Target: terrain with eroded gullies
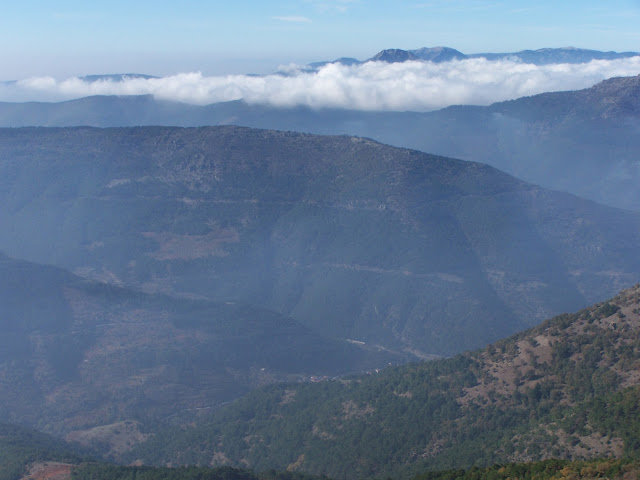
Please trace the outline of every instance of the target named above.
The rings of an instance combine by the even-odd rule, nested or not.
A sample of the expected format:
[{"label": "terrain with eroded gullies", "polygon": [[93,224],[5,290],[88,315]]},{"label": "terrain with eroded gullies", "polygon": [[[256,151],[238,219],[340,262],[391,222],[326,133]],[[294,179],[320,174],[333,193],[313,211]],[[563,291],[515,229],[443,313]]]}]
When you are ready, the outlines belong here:
[{"label": "terrain with eroded gullies", "polygon": [[62,266],[80,275],[150,292],[255,305],[288,316],[323,335],[424,355],[448,355],[483,345],[534,324],[554,314],[575,309],[603,299],[640,280],[640,263],[636,247],[640,242],[640,214],[618,210],[522,182],[488,166],[386,146],[364,138],[328,137],[231,127],[183,128],[150,127],[113,129],[0,129],[0,222],[0,248],[15,257]]}]

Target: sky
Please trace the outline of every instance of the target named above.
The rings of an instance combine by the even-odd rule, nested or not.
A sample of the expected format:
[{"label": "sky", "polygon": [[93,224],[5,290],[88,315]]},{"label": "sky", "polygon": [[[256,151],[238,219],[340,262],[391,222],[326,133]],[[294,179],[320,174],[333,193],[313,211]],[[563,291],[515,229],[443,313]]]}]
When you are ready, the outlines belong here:
[{"label": "sky", "polygon": [[206,75],[233,73],[267,73],[280,64],[329,60],[343,56],[367,59],[386,47],[407,49],[442,45],[455,48],[465,53],[512,51],[550,47],[572,46],[602,50],[640,51],[640,0],[525,1],[519,0],[280,0],[276,1],[160,0],[22,0],[18,2],[3,2],[0,17],[0,81],[40,75],[59,77],[88,74],[134,72],[161,75],[198,71]]},{"label": "sky", "polygon": [[[601,50],[640,51],[640,0],[527,1],[515,0],[280,0],[276,1],[156,0],[55,0],[23,0],[2,5],[0,17],[0,80],[31,80],[31,84],[14,89],[0,88],[0,100],[65,99],[88,93],[118,93],[116,87],[96,92],[87,87],[63,82],[73,76],[113,73],[142,73],[172,78],[170,87],[147,82],[144,87],[134,84],[121,93],[150,93],[193,103],[253,97],[254,101],[293,88],[298,90],[279,102],[322,106],[359,104],[357,89],[371,87],[367,108],[403,109],[416,101],[410,95],[394,101],[383,93],[390,87],[427,74],[431,80],[413,85],[423,94],[441,95],[433,75],[448,75],[461,80],[457,88],[460,94],[444,102],[466,101],[484,103],[521,94],[537,93],[542,88],[581,88],[612,75],[638,74],[637,65],[596,65],[587,73],[575,68],[567,73],[536,70],[530,73],[537,88],[527,88],[527,77],[517,65],[500,65],[502,74],[495,76],[497,65],[459,64],[438,71],[417,66],[398,70],[333,69],[320,76],[294,74],[297,84],[270,76],[269,86],[241,74],[270,74],[285,65],[295,72],[295,65],[347,56],[365,60],[384,48],[412,49],[427,46],[449,46],[465,53],[506,52],[547,47],[573,46]],[[475,70],[491,77],[480,90],[503,88],[504,95],[468,94],[468,78]],[[436,108],[432,100],[417,103],[421,109]],[[323,89],[320,98],[313,94],[313,86]],[[386,96],[379,101],[371,102],[372,95]]]}]

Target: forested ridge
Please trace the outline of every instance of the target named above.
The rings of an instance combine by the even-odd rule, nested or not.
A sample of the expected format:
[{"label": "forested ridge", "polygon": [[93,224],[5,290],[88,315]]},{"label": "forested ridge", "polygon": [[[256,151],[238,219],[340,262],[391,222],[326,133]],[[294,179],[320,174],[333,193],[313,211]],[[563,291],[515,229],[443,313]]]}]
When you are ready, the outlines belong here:
[{"label": "forested ridge", "polygon": [[[85,455],[73,452],[73,447],[45,434],[13,425],[1,424],[0,429],[0,480],[40,479],[73,480],[330,480],[329,477],[319,477],[298,472],[269,470],[258,472],[230,467],[202,467],[190,466],[178,467],[122,466],[93,461]],[[554,459],[538,462],[497,464],[483,468],[424,471],[413,476],[411,480],[506,480],[511,479],[534,480],[626,479],[637,478],[640,474],[640,464],[639,460],[606,458],[586,461],[571,461]]]},{"label": "forested ridge", "polygon": [[79,466],[72,471],[71,480],[78,480],[319,480],[327,477],[318,477],[301,473],[268,471],[259,473],[230,467],[220,467],[216,468],[206,467],[182,467],[170,468],[139,466],[120,466],[97,463],[87,463]]},{"label": "forested ridge", "polygon": [[147,463],[203,464],[213,461],[235,465],[241,460],[255,469],[286,468],[343,478],[368,478],[388,475],[406,477],[425,469],[443,469],[557,458],[637,457],[640,453],[640,389],[636,372],[640,363],[640,287],[634,287],[613,299],[576,313],[558,316],[533,329],[477,351],[444,360],[391,368],[371,375],[304,385],[276,385],[255,391],[199,425],[162,432],[138,448],[132,458],[141,458]]},{"label": "forested ridge", "polygon": [[500,465],[499,464],[484,468],[475,467],[467,470],[453,470],[428,472],[415,476],[413,480],[545,480],[559,480],[608,479],[612,480],[632,478],[638,478],[640,471],[640,463],[635,460],[624,460],[602,459],[587,461],[570,461],[553,459],[538,462]]},{"label": "forested ridge", "polygon": [[[640,473],[640,462],[633,460],[599,459],[588,461],[549,460],[529,463],[494,465],[490,467],[426,472],[414,476],[412,480],[537,480],[625,479],[637,478]],[[121,467],[96,464],[88,464],[75,469],[72,476],[73,480],[313,480],[328,479],[328,477],[318,477],[296,473],[270,471],[257,474],[249,471],[223,467],[214,469],[202,467],[163,468],[141,467]]]},{"label": "forested ridge", "polygon": [[0,125],[13,127],[31,125],[56,126],[89,125],[102,127],[152,125],[195,126],[228,124],[231,117],[235,125],[322,134],[345,134],[371,138],[384,143],[488,164],[528,181],[556,190],[569,192],[605,204],[636,210],[640,205],[640,195],[637,188],[638,173],[633,160],[639,153],[638,120],[640,116],[640,76],[611,78],[586,89],[575,91],[549,92],[485,106],[454,106],[431,112],[393,112],[348,110],[332,108],[316,109],[308,107],[279,108],[237,101],[198,106],[166,101],[150,96],[93,96],[61,103],[0,103]]},{"label": "forested ridge", "polygon": [[381,144],[365,138],[315,135],[225,126],[196,128],[154,127],[120,128],[34,128],[0,129],[0,222],[0,249],[10,256],[61,267],[86,277],[144,291],[247,304],[288,317],[325,336],[351,339],[397,351],[447,356],[480,347],[538,323],[555,314],[576,309],[608,297],[639,280],[640,214],[619,210],[523,182],[489,166]]},{"label": "forested ridge", "polygon": [[28,466],[36,462],[51,461],[77,463],[88,458],[85,454],[74,452],[74,448],[56,438],[30,429],[8,424],[0,424],[0,480],[16,480],[22,477]]},{"label": "forested ridge", "polygon": [[[280,472],[273,470],[257,472],[229,467],[175,467],[123,466],[80,460],[72,454],[55,454],[44,447],[33,446],[27,462],[21,467],[17,461],[28,457],[22,457],[14,450],[6,450],[0,458],[0,478],[8,480],[29,480],[42,479],[71,480],[332,480],[325,476],[321,477],[288,471]],[[553,459],[538,462],[498,464],[483,468],[425,471],[414,476],[411,480],[579,480],[604,479],[615,480],[622,479],[627,480],[640,477],[640,461],[630,459],[613,459],[609,458],[584,461],[572,461]],[[13,442],[20,442],[30,435],[14,431],[9,434]],[[52,457],[72,463],[44,462],[43,458],[51,461]],[[2,447],[6,447],[6,436]],[[8,426],[3,426],[5,433]]]}]

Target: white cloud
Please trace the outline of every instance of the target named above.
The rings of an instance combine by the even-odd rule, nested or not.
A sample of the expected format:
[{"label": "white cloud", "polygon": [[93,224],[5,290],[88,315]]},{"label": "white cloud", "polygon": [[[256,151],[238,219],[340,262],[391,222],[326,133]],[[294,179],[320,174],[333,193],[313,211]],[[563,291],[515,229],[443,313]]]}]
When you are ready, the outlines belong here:
[{"label": "white cloud", "polygon": [[483,59],[469,59],[436,64],[428,62],[410,62],[390,64],[377,61],[350,67],[332,63],[313,73],[293,66],[286,66],[287,73],[262,76],[237,75],[217,76],[205,76],[200,73],[183,73],[162,78],[129,78],[121,82],[109,81],[87,82],[75,77],[60,81],[50,77],[29,78],[13,84],[0,85],[0,100],[9,101],[43,100],[54,101],[96,95],[132,95],[151,94],[157,98],[201,105],[241,99],[251,103],[288,107],[302,105],[317,108],[327,107],[366,110],[401,110],[427,111],[455,104],[486,105],[495,102],[548,91],[571,90],[586,88],[604,79],[616,76],[632,76],[640,73],[640,57],[608,61],[594,61],[583,64],[562,64],[538,66],[514,61],[490,61]]}]

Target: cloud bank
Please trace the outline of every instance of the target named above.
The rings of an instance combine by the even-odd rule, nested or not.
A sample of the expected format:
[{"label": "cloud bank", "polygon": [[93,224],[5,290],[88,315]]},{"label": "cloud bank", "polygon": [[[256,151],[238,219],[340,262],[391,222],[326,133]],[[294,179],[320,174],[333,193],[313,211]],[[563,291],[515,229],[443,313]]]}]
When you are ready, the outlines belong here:
[{"label": "cloud bank", "polygon": [[339,108],[363,110],[428,111],[455,104],[487,105],[496,102],[549,91],[572,90],[588,87],[604,79],[616,76],[632,76],[640,74],[640,56],[617,60],[596,60],[582,64],[533,65],[514,61],[491,61],[484,59],[468,59],[443,63],[419,62],[394,63],[372,62],[354,66],[331,64],[312,72],[296,66],[281,67],[284,73],[261,76],[241,75],[205,76],[200,73],[183,73],[161,78],[126,78],[122,81],[102,80],[90,82],[76,77],[60,80],[49,77],[30,78],[10,83],[0,84],[0,101],[59,101],[95,95],[137,95],[150,94],[159,99],[201,105],[234,100],[243,100],[251,104],[266,104],[279,107],[308,106],[314,108]]}]

